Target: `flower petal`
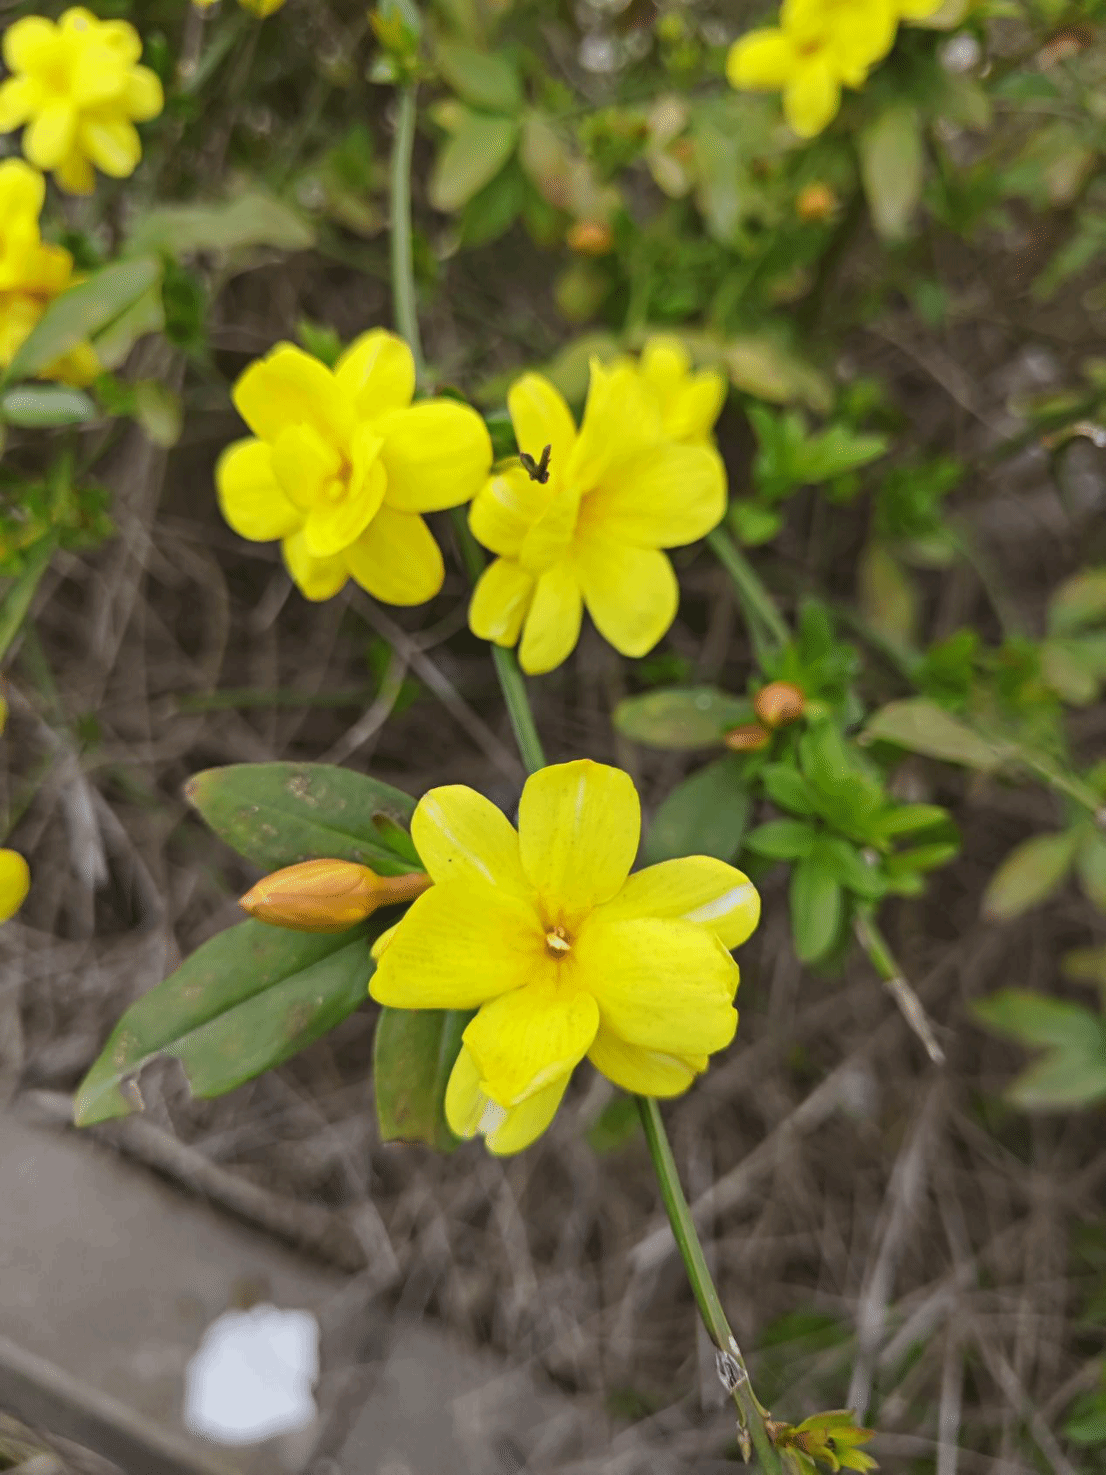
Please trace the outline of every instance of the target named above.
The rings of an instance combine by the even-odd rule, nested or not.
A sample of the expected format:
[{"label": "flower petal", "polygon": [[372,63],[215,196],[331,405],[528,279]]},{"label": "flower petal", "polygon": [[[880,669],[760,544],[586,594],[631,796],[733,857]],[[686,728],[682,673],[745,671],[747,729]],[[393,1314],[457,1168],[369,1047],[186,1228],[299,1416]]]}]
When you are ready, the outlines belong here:
[{"label": "flower petal", "polygon": [[412,903],[379,961],[368,990],[379,1003],[402,1008],[475,1008],[504,993],[521,988],[542,966],[551,966],[542,928],[533,906],[492,886],[457,883],[434,886]]},{"label": "flower petal", "polygon": [[519,660],[523,670],[529,675],[540,674],[554,669],[566,659],[577,643],[582,619],[582,597],[575,577],[567,564],[562,563],[542,574],[536,581],[533,598],[525,620],[519,652]]},{"label": "flower petal", "polygon": [[400,511],[427,512],[453,507],[473,499],[486,478],[493,458],[489,434],[481,417],[471,407],[447,400],[429,400],[392,413],[379,427],[386,440],[381,454],[388,474],[387,505]]},{"label": "flower petal", "polygon": [[0,133],[11,131],[23,125],[33,113],[39,90],[36,84],[29,78],[18,76],[9,79],[0,85]]},{"label": "flower petal", "polygon": [[519,805],[520,852],[523,870],[540,895],[552,926],[562,921],[571,930],[586,912],[615,896],[624,884],[636,855],[640,838],[640,802],[630,776],[618,768],[588,760],[578,760],[542,769],[527,779]]},{"label": "flower petal", "polygon": [[130,177],[141,158],[141,143],[137,131],[131,122],[119,117],[91,117],[81,121],[78,130],[79,146],[102,172],[113,178]]},{"label": "flower petal", "polygon": [[620,1088],[635,1094],[656,1097],[676,1096],[688,1089],[697,1074],[707,1068],[708,1056],[700,1055],[690,1060],[661,1051],[648,1050],[640,1046],[627,1044],[602,1023],[587,1057],[598,1070]]},{"label": "flower petal", "polygon": [[637,547],[603,538],[582,538],[574,551],[575,569],[590,616],[605,639],[624,656],[639,658],[652,649],[671,626],[678,608],[679,588],[667,555],[655,549]]},{"label": "flower petal", "polygon": [[12,22],[3,33],[2,46],[3,61],[11,72],[35,71],[53,62],[62,42],[58,30],[52,21],[36,16],[29,16]]},{"label": "flower petal", "polygon": [[840,104],[840,85],[827,57],[820,56],[801,67],[790,82],[784,94],[784,112],[791,129],[802,138],[810,138],[823,131],[837,114]]},{"label": "flower petal", "polygon": [[480,575],[471,600],[469,614],[470,628],[478,637],[502,646],[511,647],[517,643],[523,620],[529,610],[535,585],[534,576],[521,568],[513,559],[497,558]]},{"label": "flower petal", "polygon": [[26,861],[22,855],[12,849],[0,849],[0,923],[7,921],[21,906],[29,890],[30,884],[30,871]]},{"label": "flower petal", "polygon": [[[304,526],[305,545],[312,556],[321,557],[339,553],[354,544],[366,530],[382,505],[387,479],[379,459],[371,459],[372,453],[370,449],[365,454],[370,457],[367,463],[355,467],[344,489],[334,499],[325,492],[309,511]],[[379,447],[379,437],[371,437]]]},{"label": "flower petal", "polygon": [[407,606],[425,603],[440,591],[444,578],[444,564],[440,550],[424,520],[418,515],[394,510],[385,502],[361,536],[345,552],[350,575],[371,595],[382,602],[398,606]]},{"label": "flower petal", "polygon": [[159,115],[164,108],[164,92],[158,75],[150,68],[143,66],[135,66],[128,70],[123,97],[123,103],[131,119],[137,122],[147,121]]},{"label": "flower petal", "polygon": [[127,69],[111,49],[94,40],[89,44],[81,46],[72,57],[68,89],[70,97],[81,111],[119,100],[125,90]]},{"label": "flower petal", "polygon": [[339,592],[347,581],[350,572],[344,553],[323,558],[316,557],[307,550],[301,529],[282,540],[282,552],[285,565],[294,582],[306,599],[316,602],[326,600]]},{"label": "flower petal", "polygon": [[481,1090],[501,1106],[509,1108],[569,1074],[590,1047],[599,1026],[599,1009],[591,994],[560,981],[557,976],[572,964],[550,960],[549,966],[525,985],[484,1004],[464,1032],[463,1039],[479,1070]]},{"label": "flower petal", "polygon": [[611,467],[640,454],[660,441],[662,433],[659,409],[654,397],[640,379],[636,366],[623,362],[607,367],[594,357],[590,366],[590,384],[582,425],[569,459],[566,475],[570,486],[585,492],[595,487]]},{"label": "flower petal", "polygon": [[644,919],[609,922],[598,911],[590,916],[575,942],[576,965],[583,985],[596,996],[604,1025],[625,1042],[685,1057],[714,1053],[731,1043],[738,1018],[731,1002],[739,979],[738,967],[719,941],[707,929],[676,921]]},{"label": "flower petal", "polygon": [[529,1146],[548,1127],[559,1106],[570,1078],[569,1074],[543,1088],[513,1108],[506,1109],[491,1101],[480,1089],[479,1071],[469,1051],[462,1045],[449,1080],[445,1096],[445,1114],[451,1129],[458,1136],[468,1138],[483,1132],[488,1150],[499,1156],[515,1153]]},{"label": "flower petal", "polygon": [[37,244],[37,223],[45,197],[45,182],[41,174],[21,159],[9,158],[0,163],[0,215],[5,235],[10,235],[14,224],[25,220],[32,223],[35,227],[31,234],[33,244]]},{"label": "flower petal", "polygon": [[548,379],[538,373],[527,373],[515,382],[508,391],[507,404],[519,449],[539,460],[546,445],[550,446],[550,485],[555,487],[566,472],[570,453],[576,438],[576,428],[570,410],[562,395]]},{"label": "flower petal", "polygon": [[521,865],[518,836],[507,817],[489,799],[462,784],[433,788],[420,799],[411,820],[411,836],[422,862],[436,884],[458,881],[498,885],[523,899],[533,895]]},{"label": "flower petal", "polygon": [[30,122],[23,139],[23,152],[31,163],[43,170],[52,170],[63,161],[72,148],[76,133],[77,116],[71,104],[65,100],[50,101],[37,112]]},{"label": "flower petal", "polygon": [[719,370],[705,369],[690,377],[679,393],[663,411],[665,433],[673,439],[687,442],[708,441],[728,394],[728,380]]},{"label": "flower petal", "polygon": [[352,412],[345,395],[338,391],[333,374],[318,360],[292,344],[284,343],[277,345],[266,357],[250,365],[239,378],[232,392],[233,403],[253,433],[263,439],[273,441],[289,426],[304,423],[311,425],[323,438],[337,447],[344,449],[352,432]]},{"label": "flower petal", "polygon": [[120,20],[109,20],[96,23],[97,39],[111,50],[118,61],[129,68],[139,61],[142,50],[142,40],[137,30],[128,22]]},{"label": "flower petal", "polygon": [[86,196],[92,194],[95,188],[95,172],[90,160],[78,148],[74,148],[53,172],[55,183],[65,192],[79,196]]},{"label": "flower petal", "polygon": [[359,417],[373,418],[410,405],[414,393],[416,376],[413,357],[407,344],[395,334],[383,329],[373,329],[354,340],[339,358],[334,370],[338,382],[349,396]]},{"label": "flower petal", "polygon": [[642,351],[640,362],[640,372],[650,386],[662,399],[677,394],[690,372],[690,359],[686,349],[678,337],[670,334],[656,334],[647,341]]},{"label": "flower petal", "polygon": [[299,422],[288,425],[279,432],[271,443],[272,469],[288,500],[304,512],[308,511],[327,494],[327,489],[343,470],[342,457],[334,446],[311,423]]},{"label": "flower petal", "polygon": [[797,50],[784,30],[773,28],[763,28],[748,32],[734,43],[727,56],[726,73],[731,86],[737,89],[775,91],[786,87],[797,65]]},{"label": "flower petal", "polygon": [[664,861],[630,875],[620,892],[602,908],[602,919],[608,921],[652,918],[679,920],[706,927],[729,949],[736,948],[748,939],[760,919],[760,898],[751,881],[739,869],[709,856],[693,856]]},{"label": "flower petal", "polygon": [[273,472],[271,447],[255,438],[234,443],[225,449],[216,465],[215,476],[219,505],[225,520],[234,531],[254,542],[286,537],[302,525],[302,513],[286,497]]},{"label": "flower petal", "polygon": [[582,536],[594,528],[599,536],[647,548],[667,548],[695,542],[718,525],[725,513],[727,488],[724,466],[718,454],[709,446],[667,443],[611,469],[602,486],[584,498],[578,522]]},{"label": "flower petal", "polygon": [[549,488],[533,480],[521,467],[515,466],[488,479],[477,493],[469,512],[469,525],[475,537],[492,552],[516,558],[529,530],[542,514],[550,500]]}]

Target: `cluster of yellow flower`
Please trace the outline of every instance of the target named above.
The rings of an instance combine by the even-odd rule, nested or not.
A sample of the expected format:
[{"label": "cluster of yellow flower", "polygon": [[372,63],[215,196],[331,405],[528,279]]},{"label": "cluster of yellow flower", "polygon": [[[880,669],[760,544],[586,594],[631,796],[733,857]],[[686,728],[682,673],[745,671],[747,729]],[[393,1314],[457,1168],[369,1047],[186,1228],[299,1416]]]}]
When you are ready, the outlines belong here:
[{"label": "cluster of yellow flower", "polygon": [[842,87],[861,88],[871,69],[892,49],[900,20],[926,20],[942,7],[943,0],[782,0],[778,26],[751,31],[734,43],[727,59],[727,77],[735,88],[783,92],[784,112],[792,129],[802,137],[811,137],[822,131],[839,112]]},{"label": "cluster of yellow flower", "polygon": [[449,399],[412,403],[416,371],[408,347],[394,335],[378,328],[356,340],[332,369],[288,343],[245,371],[235,387],[233,400],[255,437],[229,447],[216,470],[220,505],[231,527],[253,541],[281,538],[285,564],[307,598],[328,599],[351,577],[375,597],[392,604],[421,604],[440,590],[444,575],[443,559],[421,515],[472,501],[470,524],[477,539],[496,555],[474,592],[469,618],[474,634],[507,647],[520,643],[520,664],[530,675],[551,670],[564,661],[577,643],[585,606],[602,635],[625,656],[641,657],[663,637],[677,613],[678,585],[664,549],[693,542],[717,526],[725,511],[727,478],[709,436],[725,396],[725,377],[713,370],[694,372],[678,341],[661,337],[649,342],[639,362],[592,363],[589,396],[579,431],[559,390],[540,374],[526,374],[512,386],[507,401],[518,444],[526,457],[491,475],[489,434],[477,413]]},{"label": "cluster of yellow flower", "polygon": [[[18,852],[0,847],[0,923],[6,922],[21,906],[29,890],[30,880],[29,868],[25,859]],[[7,702],[0,696],[0,734],[6,724]]]}]

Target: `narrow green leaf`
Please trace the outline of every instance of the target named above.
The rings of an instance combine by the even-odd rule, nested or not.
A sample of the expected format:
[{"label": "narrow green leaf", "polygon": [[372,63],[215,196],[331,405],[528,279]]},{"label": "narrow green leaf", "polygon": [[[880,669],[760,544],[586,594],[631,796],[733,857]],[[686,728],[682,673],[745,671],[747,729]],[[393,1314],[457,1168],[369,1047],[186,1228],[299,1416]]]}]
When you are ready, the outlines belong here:
[{"label": "narrow green leaf", "polygon": [[997,1034],[1025,1046],[1083,1049],[1094,1045],[1101,1033],[1100,1019],[1083,1005],[1024,989],[1005,989],[972,1004],[972,1012],[980,1021]]},{"label": "narrow green leaf", "polygon": [[445,1088],[460,1049],[462,1033],[473,1014],[469,1011],[407,1010],[384,1007],[381,1012],[374,1040],[374,1092],[382,1141],[420,1141],[445,1152],[458,1144],[443,1115]]},{"label": "narrow green leaf", "polygon": [[6,591],[0,601],[0,661],[2,661],[25,620],[40,582],[49,564],[55,549],[53,537],[44,537],[28,552],[23,570]]},{"label": "narrow green leaf", "polygon": [[1074,862],[1080,838],[1078,830],[1036,836],[1016,846],[1005,858],[988,883],[982,899],[981,914],[989,920],[1002,921],[1017,917],[1048,898],[1060,887]]},{"label": "narrow green leaf", "polygon": [[32,332],[23,343],[10,364],[5,377],[9,380],[34,377],[41,370],[56,362],[78,344],[106,329],[160,280],[162,269],[159,259],[147,256],[135,256],[109,265],[54,299]]},{"label": "narrow green leaf", "polygon": [[908,834],[915,834],[948,823],[950,819],[949,812],[941,806],[930,804],[896,805],[879,818],[878,829],[881,838],[890,839]]},{"label": "narrow green leaf", "polygon": [[21,428],[47,428],[87,422],[98,418],[99,413],[93,400],[81,390],[58,384],[19,384],[4,392],[0,400],[0,420]]},{"label": "narrow green leaf", "polygon": [[415,805],[408,795],[370,778],[336,766],[317,764],[272,763],[231,765],[198,773],[185,786],[185,796],[216,834],[266,872],[312,858],[344,859],[368,865],[382,874],[402,874],[413,869],[409,858],[390,846],[376,819],[381,816],[407,828]]},{"label": "narrow green leaf", "polygon": [[901,240],[909,234],[911,221],[921,197],[924,167],[924,157],[920,120],[916,109],[909,105],[897,104],[886,110],[859,135],[858,142],[862,179],[874,227],[884,240]]},{"label": "narrow green leaf", "polygon": [[844,888],[863,899],[871,901],[880,899],[885,895],[887,887],[878,867],[869,865],[854,845],[845,840],[835,837],[825,837],[819,847],[819,859],[828,871]]},{"label": "narrow green leaf", "polygon": [[113,370],[121,366],[136,341],[147,334],[162,331],[165,325],[165,316],[161,281],[159,280],[137,298],[104,329],[96,333],[93,344],[97,358],[104,369]]},{"label": "narrow green leaf", "polygon": [[616,706],[613,718],[616,728],[625,736],[653,747],[675,750],[691,750],[720,745],[726,732],[753,719],[754,714],[751,703],[711,687],[664,689],[625,699]]},{"label": "narrow green leaf", "polygon": [[520,126],[514,119],[470,113],[455,132],[446,140],[434,164],[427,187],[429,201],[435,209],[448,213],[458,210],[500,172],[514,151]]},{"label": "narrow green leaf", "polygon": [[995,745],[927,698],[917,697],[893,702],[882,708],[869,719],[864,731],[868,739],[886,741],[920,754],[986,772],[996,768],[1003,761],[1003,755]]},{"label": "narrow green leaf", "polygon": [[820,861],[815,853],[798,862],[792,872],[789,897],[791,922],[797,955],[803,963],[812,963],[827,954],[836,940],[842,923],[844,898],[839,884]]},{"label": "narrow green leaf", "polygon": [[302,215],[275,197],[253,188],[229,201],[182,205],[162,205],[139,216],[131,228],[128,243],[131,250],[142,252],[163,252],[178,257],[202,251],[225,252],[248,247],[269,247],[287,251],[308,250],[314,243],[314,232]]},{"label": "narrow green leaf", "polygon": [[1106,836],[1096,829],[1086,834],[1080,845],[1077,860],[1077,870],[1083,891],[1094,906],[1106,913]]},{"label": "narrow green leaf", "polygon": [[650,864],[672,858],[691,855],[708,855],[730,862],[739,850],[751,807],[751,798],[743,782],[741,761],[733,755],[726,755],[691,775],[673,789],[658,809],[649,828],[644,849],[644,859]]},{"label": "narrow green leaf", "polygon": [[804,859],[811,854],[818,837],[818,831],[801,820],[782,818],[767,822],[755,828],[745,837],[745,848],[768,859],[791,861]]},{"label": "narrow green leaf", "polygon": [[195,1096],[219,1096],[293,1055],[341,1021],[365,999],[373,967],[365,927],[337,935],[303,934],[248,920],[212,938],[125,1012],[78,1090],[73,1108],[77,1125],[89,1125],[128,1114],[142,1106],[135,1090],[123,1088],[158,1054],[180,1059]]},{"label": "narrow green leaf", "polygon": [[522,95],[518,77],[514,69],[502,53],[488,53],[456,42],[441,42],[436,50],[439,70],[452,88],[464,101],[476,107],[495,113],[512,114],[521,107]]},{"label": "narrow green leaf", "polygon": [[779,807],[799,816],[810,818],[815,815],[816,811],[808,785],[799,772],[788,763],[767,764],[761,772],[761,779],[768,798]]},{"label": "narrow green leaf", "polygon": [[1026,1110],[1042,1109],[1046,1110],[1081,1109],[1106,1099],[1106,1041],[1100,1040],[1097,1048],[1086,1051],[1070,1050],[1048,1052],[1014,1081],[1004,1094],[1015,1105]]}]

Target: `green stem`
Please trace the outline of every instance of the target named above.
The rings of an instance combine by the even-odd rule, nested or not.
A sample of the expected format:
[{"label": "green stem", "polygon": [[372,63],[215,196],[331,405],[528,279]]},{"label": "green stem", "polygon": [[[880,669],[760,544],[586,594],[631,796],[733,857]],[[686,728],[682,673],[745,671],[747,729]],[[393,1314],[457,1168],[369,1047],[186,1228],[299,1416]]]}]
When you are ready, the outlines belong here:
[{"label": "green stem", "polygon": [[707,536],[707,542],[729,575],[733,583],[759,653],[762,648],[771,653],[787,644],[790,638],[788,628],[773,599],[754,570],[728,532],[721,525]]},{"label": "green stem", "polygon": [[863,949],[896,1003],[905,1020],[922,1044],[934,1065],[945,1064],[945,1054],[937,1039],[931,1022],[918,996],[901,969],[879,927],[871,910],[865,908],[858,910],[854,920],[854,932]]},{"label": "green stem", "polygon": [[394,314],[398,331],[408,344],[414,357],[417,377],[421,382],[425,372],[418,321],[412,251],[411,174],[416,118],[416,85],[410,84],[400,89],[398,114],[391,161],[391,266]]},{"label": "green stem", "polygon": [[765,1475],[783,1475],[784,1467],[766,1426],[767,1412],[754,1395],[745,1361],[731,1329],[709,1271],[679,1176],[656,1099],[638,1096],[636,1100],[652,1161],[674,1236],[705,1327],[719,1354],[718,1363],[719,1376],[735,1401],[742,1430],[748,1431]]}]

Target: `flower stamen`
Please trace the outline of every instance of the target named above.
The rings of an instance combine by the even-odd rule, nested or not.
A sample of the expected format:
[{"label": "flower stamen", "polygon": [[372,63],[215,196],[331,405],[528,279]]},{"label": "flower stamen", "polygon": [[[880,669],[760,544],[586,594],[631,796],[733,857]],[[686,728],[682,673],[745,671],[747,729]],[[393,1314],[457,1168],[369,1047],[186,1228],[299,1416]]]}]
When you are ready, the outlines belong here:
[{"label": "flower stamen", "polygon": [[571,943],[566,934],[565,930],[561,925],[557,925],[546,934],[546,944],[548,949],[556,955],[563,955],[571,950]]}]

